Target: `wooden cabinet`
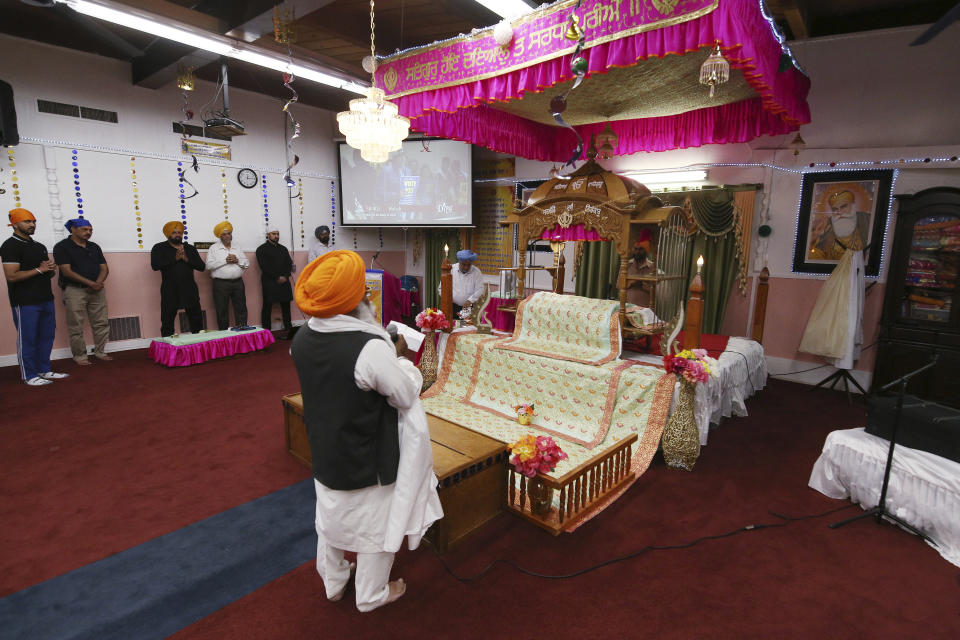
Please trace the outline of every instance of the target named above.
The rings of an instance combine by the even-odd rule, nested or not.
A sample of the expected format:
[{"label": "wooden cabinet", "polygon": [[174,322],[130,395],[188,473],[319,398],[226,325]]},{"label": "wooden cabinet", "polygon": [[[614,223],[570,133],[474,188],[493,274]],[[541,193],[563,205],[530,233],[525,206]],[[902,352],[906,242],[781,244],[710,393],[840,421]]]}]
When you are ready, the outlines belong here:
[{"label": "wooden cabinet", "polygon": [[940,187],[909,195],[898,195],[899,208],[889,269],[873,384],[877,388],[929,362],[935,356],[939,357],[936,367],[912,380],[908,388],[909,392],[929,400],[960,408],[960,287],[960,189]]}]

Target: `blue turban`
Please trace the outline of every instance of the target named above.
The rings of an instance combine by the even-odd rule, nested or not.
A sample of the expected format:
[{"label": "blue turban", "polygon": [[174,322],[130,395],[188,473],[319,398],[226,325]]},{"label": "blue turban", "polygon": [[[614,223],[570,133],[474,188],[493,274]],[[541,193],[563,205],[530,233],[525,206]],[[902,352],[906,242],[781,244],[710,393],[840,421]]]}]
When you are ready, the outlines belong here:
[{"label": "blue turban", "polygon": [[477,254],[468,249],[464,249],[457,252],[456,256],[459,261],[475,261],[478,256]]},{"label": "blue turban", "polygon": [[87,226],[92,227],[92,223],[88,220],[83,218],[76,218],[67,221],[64,225],[67,230],[70,231],[74,228],[78,228]]}]

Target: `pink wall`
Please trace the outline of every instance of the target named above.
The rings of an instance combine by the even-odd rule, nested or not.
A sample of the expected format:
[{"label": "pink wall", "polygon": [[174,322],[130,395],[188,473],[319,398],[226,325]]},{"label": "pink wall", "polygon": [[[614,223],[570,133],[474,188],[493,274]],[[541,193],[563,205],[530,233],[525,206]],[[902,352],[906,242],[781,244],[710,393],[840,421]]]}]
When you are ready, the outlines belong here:
[{"label": "pink wall", "polygon": [[[140,316],[141,332],[144,338],[160,336],[159,298],[160,274],[150,268],[150,254],[146,252],[106,253],[110,273],[106,287],[110,317]],[[259,273],[254,252],[247,252],[252,264],[244,277],[247,297],[248,319],[251,324],[259,324],[262,299]],[[201,307],[206,310],[208,327],[216,329],[216,318],[213,304],[211,280],[209,274],[197,272],[195,277],[200,290]],[[8,311],[0,314],[0,355],[16,355],[16,332],[11,315]],[[57,334],[54,348],[69,347],[64,310],[59,289],[53,282],[57,316]],[[405,254],[401,251],[383,251],[378,258],[378,268],[382,267],[398,276],[404,274]],[[306,262],[306,253],[296,251],[294,257],[298,274]],[[357,251],[368,265],[375,251]],[[290,309],[295,323],[302,318],[295,304]],[[87,343],[92,345],[92,335],[86,327]],[[274,314],[279,318],[279,307],[274,307]],[[201,250],[201,256],[205,258],[206,252]]]},{"label": "pink wall", "polygon": [[[808,319],[823,283],[821,279],[783,278],[771,278],[767,308],[763,344],[766,355],[807,362],[822,363],[822,358],[797,351]],[[863,323],[863,346],[872,345],[878,339],[885,285],[881,283],[871,288],[865,300]],[[855,369],[872,372],[876,355],[876,346],[865,351],[855,365]]]}]

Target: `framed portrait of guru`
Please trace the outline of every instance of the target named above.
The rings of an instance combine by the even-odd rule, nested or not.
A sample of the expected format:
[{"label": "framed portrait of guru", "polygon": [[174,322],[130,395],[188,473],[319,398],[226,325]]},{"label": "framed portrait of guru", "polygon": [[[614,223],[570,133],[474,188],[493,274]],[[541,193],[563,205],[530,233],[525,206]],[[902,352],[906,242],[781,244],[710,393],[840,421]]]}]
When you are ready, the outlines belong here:
[{"label": "framed portrait of guru", "polygon": [[872,170],[812,172],[803,175],[792,270],[797,273],[830,274],[847,249],[864,251],[865,275],[869,277],[879,275],[885,228],[890,205],[894,170],[884,169]]}]

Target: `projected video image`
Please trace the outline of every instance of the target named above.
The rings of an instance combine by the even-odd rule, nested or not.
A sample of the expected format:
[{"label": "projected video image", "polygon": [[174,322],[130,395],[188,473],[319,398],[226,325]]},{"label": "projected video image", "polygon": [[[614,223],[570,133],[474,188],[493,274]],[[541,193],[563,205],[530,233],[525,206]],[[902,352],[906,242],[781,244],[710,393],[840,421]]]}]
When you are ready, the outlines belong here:
[{"label": "projected video image", "polygon": [[392,154],[387,162],[373,165],[360,158],[360,151],[340,144],[340,159],[343,224],[386,226],[449,225],[470,225],[471,215],[470,145],[454,141],[436,140],[429,143],[427,152],[419,141],[405,142],[401,150]]}]

